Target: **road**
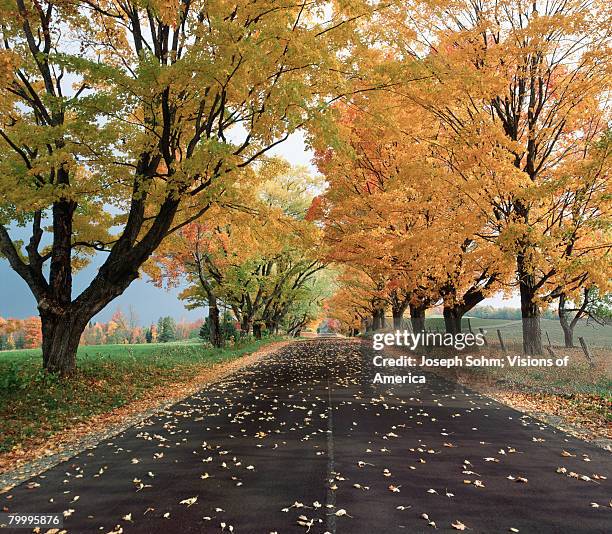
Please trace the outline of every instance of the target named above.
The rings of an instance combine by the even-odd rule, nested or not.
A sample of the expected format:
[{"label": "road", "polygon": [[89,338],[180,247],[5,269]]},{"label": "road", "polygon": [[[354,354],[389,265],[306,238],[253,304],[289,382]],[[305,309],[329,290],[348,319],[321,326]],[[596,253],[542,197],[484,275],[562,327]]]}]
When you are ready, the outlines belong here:
[{"label": "road", "polygon": [[63,512],[67,516],[63,526],[68,533],[190,533],[194,532],[277,533],[422,533],[436,531],[453,533],[464,526],[469,533],[612,533],[612,486],[609,479],[610,454],[548,427],[505,406],[429,374],[425,384],[373,385],[372,351],[365,343],[333,338],[301,341],[283,348],[259,364],[238,373],[59,466],[0,496],[5,511],[39,513]]}]

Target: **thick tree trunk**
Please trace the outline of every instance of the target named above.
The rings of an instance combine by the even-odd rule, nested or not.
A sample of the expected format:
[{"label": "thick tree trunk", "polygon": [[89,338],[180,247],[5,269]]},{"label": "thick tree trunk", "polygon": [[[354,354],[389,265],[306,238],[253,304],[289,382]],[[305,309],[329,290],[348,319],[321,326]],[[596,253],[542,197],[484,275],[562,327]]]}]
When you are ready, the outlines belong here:
[{"label": "thick tree trunk", "polygon": [[224,343],[223,335],[221,330],[219,309],[215,302],[214,306],[209,304],[209,340],[213,346],[219,348],[223,347]]},{"label": "thick tree trunk", "polygon": [[393,310],[393,326],[394,330],[400,330],[402,327],[403,315],[403,311],[398,312],[395,310]]},{"label": "thick tree trunk", "polygon": [[250,317],[246,316],[242,318],[241,325],[241,330],[245,336],[250,334],[253,325],[252,324]]},{"label": "thick tree trunk", "polygon": [[565,322],[567,324],[561,323],[564,335],[564,343],[566,348],[572,348],[574,347],[573,338],[573,328],[570,323]]},{"label": "thick tree trunk", "polygon": [[410,316],[412,328],[414,333],[421,332],[425,330],[425,316],[426,306],[420,305],[414,305],[410,304]]},{"label": "thick tree trunk", "polygon": [[463,306],[459,306],[444,306],[443,311],[444,320],[446,333],[450,333],[454,335],[461,333],[462,329],[462,318],[464,314]]},{"label": "thick tree trunk", "polygon": [[67,312],[59,314],[46,311],[41,313],[43,366],[46,372],[56,373],[62,376],[71,376],[76,370],[76,356],[80,338],[90,318],[81,313]]},{"label": "thick tree trunk", "polygon": [[533,279],[530,275],[520,278],[519,286],[521,301],[522,328],[523,340],[523,350],[526,355],[539,355],[543,353],[540,323],[540,311],[538,307],[534,302],[535,294]]},{"label": "thick tree trunk", "polygon": [[[537,287],[536,281],[529,263],[528,254],[530,249],[534,246],[529,240],[527,236],[521,239],[519,251],[516,258],[517,272],[521,303],[522,328],[523,340],[523,350],[526,355],[538,355],[543,353],[542,348],[542,344],[540,322],[540,311],[538,306],[534,303]],[[515,210],[520,219],[525,225],[529,225],[529,207],[520,200],[515,203]],[[530,162],[528,157],[528,167]],[[533,174],[530,174],[533,180]]]}]

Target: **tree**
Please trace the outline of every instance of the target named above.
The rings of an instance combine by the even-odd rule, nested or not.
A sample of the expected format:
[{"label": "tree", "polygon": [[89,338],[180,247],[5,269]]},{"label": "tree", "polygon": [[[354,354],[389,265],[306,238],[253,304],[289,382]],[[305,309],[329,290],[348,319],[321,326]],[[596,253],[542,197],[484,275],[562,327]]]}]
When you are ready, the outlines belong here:
[{"label": "tree", "polygon": [[41,346],[42,340],[41,323],[39,318],[35,317],[30,317],[24,321],[24,348],[37,348]]},{"label": "tree", "polygon": [[156,325],[154,324],[153,323],[150,327],[149,332],[150,330],[150,335],[151,343],[157,343],[158,341],[158,329]]},{"label": "tree", "polygon": [[237,339],[238,331],[232,319],[230,314],[227,312],[223,314],[222,321],[220,321],[218,325],[215,325],[215,332],[211,328],[211,319],[210,315],[206,318],[199,331],[199,336],[203,339],[210,342],[215,346],[220,346],[213,343],[213,335],[216,343],[218,343],[218,337],[221,337],[223,344],[231,339]]},{"label": "tree", "polygon": [[[475,209],[487,213],[488,223],[482,235],[498,244],[502,253],[515,256],[515,283],[520,293],[523,324],[523,349],[527,354],[542,353],[539,319],[542,305],[547,301],[554,278],[559,276],[572,245],[572,237],[558,230],[558,220],[563,220],[584,197],[572,194],[573,186],[566,190],[568,164],[589,154],[597,137],[605,130],[607,121],[604,103],[607,97],[609,74],[606,58],[610,49],[610,14],[604,1],[531,2],[528,6],[512,0],[474,2],[416,2],[408,17],[398,11],[393,12],[407,28],[396,47],[417,60],[410,63],[422,73],[423,81],[406,88],[409,101],[418,103],[437,117],[440,123],[434,152],[461,177],[452,185]],[[599,254],[603,247],[590,244],[580,255]],[[575,279],[568,276],[573,285],[585,280],[580,272]],[[610,249],[609,238],[604,247]]]},{"label": "tree", "polygon": [[395,94],[380,93],[354,96],[350,101],[351,106],[337,105],[335,137],[330,141],[326,134],[317,132],[317,164],[331,185],[313,209],[311,214],[325,225],[325,240],[328,245],[327,260],[349,264],[364,271],[375,283],[378,300],[372,311],[372,328],[384,327],[384,308],[390,305],[395,328],[401,328],[404,311],[410,308],[412,325],[415,330],[423,330],[426,309],[442,299],[447,331],[453,333],[461,332],[461,317],[498,287],[508,271],[500,254],[490,243],[478,236],[485,224],[482,214],[470,206],[447,184],[460,178],[445,162],[433,157],[437,120],[413,103],[403,101]]},{"label": "tree", "polygon": [[[139,275],[139,269],[167,236],[205,213],[213,200],[241,182],[259,158],[309,121],[324,119],[324,106],[341,95],[350,66],[341,51],[355,39],[354,24],[373,8],[366,2],[314,2],[279,5],[273,0],[231,2],[195,0],[136,2],[29,0],[10,0],[3,12],[0,46],[0,193],[0,252],[28,285],[37,302],[42,324],[44,369],[64,375],[74,373],[79,339],[89,320],[128,287]],[[96,275],[81,295],[73,296],[72,274],[99,251],[108,254]],[[13,226],[29,226],[32,232],[24,247],[9,235]]]},{"label": "tree", "polygon": [[571,348],[574,347],[574,330],[579,321],[587,318],[598,324],[602,325],[607,323],[612,315],[611,311],[612,307],[610,304],[612,299],[610,294],[600,296],[598,288],[593,285],[584,289],[581,301],[573,308],[567,298],[565,293],[561,293],[558,303],[558,313],[559,321],[563,331],[565,347]]},{"label": "tree", "polygon": [[590,317],[594,318],[596,321],[600,321],[606,324],[610,324],[612,317],[612,293],[603,294],[602,295],[598,289],[593,296],[589,309]]},{"label": "tree", "polygon": [[176,340],[176,323],[174,319],[170,316],[166,316],[160,318],[158,322],[157,329],[159,333],[157,339],[159,343],[164,343]]},{"label": "tree", "polygon": [[[185,279],[189,285],[180,295],[189,308],[208,307],[208,319],[206,325],[206,336],[214,346],[219,347],[224,344],[219,309],[222,303],[231,309],[246,335],[253,327],[256,338],[262,326],[271,332],[277,331],[291,315],[307,301],[313,306],[320,300],[314,294],[313,280],[324,266],[313,256],[319,232],[311,221],[304,218],[315,188],[320,185],[301,168],[293,168],[278,160],[269,162],[258,170],[258,178],[251,187],[236,193],[231,202],[227,196],[223,205],[216,205],[199,221],[186,226],[160,249],[147,269],[158,285],[176,284],[179,279]],[[306,306],[309,310],[303,320],[310,320],[314,308]],[[296,321],[295,328],[303,321]]]}]

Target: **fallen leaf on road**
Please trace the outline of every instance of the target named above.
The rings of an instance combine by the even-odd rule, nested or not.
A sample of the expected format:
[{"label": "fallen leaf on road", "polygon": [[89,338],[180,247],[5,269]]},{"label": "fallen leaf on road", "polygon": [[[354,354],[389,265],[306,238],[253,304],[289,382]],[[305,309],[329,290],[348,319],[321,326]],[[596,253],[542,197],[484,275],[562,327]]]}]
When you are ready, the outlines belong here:
[{"label": "fallen leaf on road", "polygon": [[180,504],[184,504],[188,506],[189,507],[195,503],[197,501],[198,497],[196,496],[191,498],[190,498],[180,501]]}]

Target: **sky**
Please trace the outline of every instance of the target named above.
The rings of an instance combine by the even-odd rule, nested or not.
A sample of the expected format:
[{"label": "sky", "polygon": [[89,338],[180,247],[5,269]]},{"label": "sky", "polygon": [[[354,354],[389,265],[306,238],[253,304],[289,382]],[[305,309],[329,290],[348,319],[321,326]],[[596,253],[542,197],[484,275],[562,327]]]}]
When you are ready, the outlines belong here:
[{"label": "sky", "polygon": [[[168,290],[156,287],[144,276],[133,282],[123,294],[112,302],[93,319],[97,321],[107,321],[118,308],[126,312],[132,307],[142,326],[156,322],[159,317],[168,315],[177,319],[193,320],[204,317],[205,309],[189,310],[185,309],[183,302],[178,299],[181,287]],[[22,318],[37,315],[36,302],[25,282],[11,269],[6,260],[0,258],[0,317]],[[296,133],[269,153],[282,157],[294,165],[305,165],[315,174],[316,170],[312,163],[313,153],[306,147],[305,140],[301,133]],[[104,258],[100,254],[89,266],[74,276],[74,295],[78,294],[86,287]],[[516,296],[507,300],[500,294],[483,301],[482,305],[518,307],[521,303]],[[13,232],[13,238],[17,233]]]}]

